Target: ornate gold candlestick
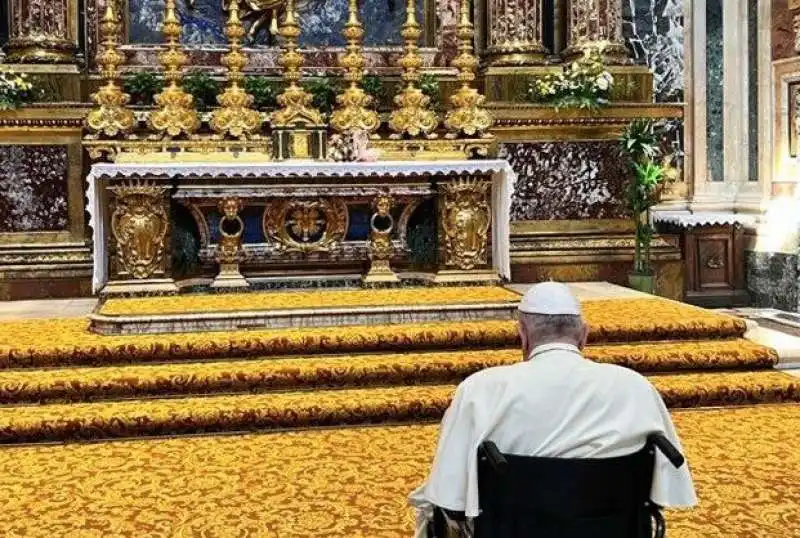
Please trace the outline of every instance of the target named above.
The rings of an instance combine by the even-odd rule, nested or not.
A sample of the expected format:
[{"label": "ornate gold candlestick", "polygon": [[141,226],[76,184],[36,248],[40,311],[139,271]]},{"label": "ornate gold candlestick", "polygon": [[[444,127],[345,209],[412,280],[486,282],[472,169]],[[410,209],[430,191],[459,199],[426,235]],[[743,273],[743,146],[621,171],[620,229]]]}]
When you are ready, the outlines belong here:
[{"label": "ornate gold candlestick", "polygon": [[342,57],[341,66],[346,69],[345,79],[349,82],[349,86],[341,95],[337,96],[338,109],[331,115],[330,122],[332,129],[342,132],[362,130],[371,133],[377,130],[381,124],[378,114],[369,108],[372,98],[366,94],[360,86],[363,79],[363,71],[365,64],[362,46],[364,30],[358,16],[358,0],[349,0],[349,18],[342,33],[348,42],[347,53]]},{"label": "ornate gold candlestick", "polygon": [[422,59],[419,53],[418,41],[421,35],[420,27],[416,19],[415,0],[407,0],[407,16],[401,34],[405,42],[404,47],[405,52],[399,63],[403,68],[402,79],[407,85],[394,99],[396,107],[390,116],[389,126],[396,133],[391,137],[398,138],[405,136],[416,137],[423,135],[430,138],[435,137],[434,131],[438,125],[439,121],[435,113],[429,109],[430,100],[417,86],[420,76],[420,69],[422,65]]},{"label": "ornate gold candlestick", "polygon": [[219,208],[222,213],[219,223],[219,242],[217,256],[220,268],[218,273],[211,285],[214,288],[240,288],[250,286],[240,271],[239,263],[243,255],[241,244],[245,225],[239,214],[243,207],[241,200],[235,197],[229,197],[220,201]]},{"label": "ornate gold candlestick", "polygon": [[294,0],[287,0],[285,8],[285,17],[279,33],[284,40],[283,45],[284,51],[279,60],[279,64],[283,67],[283,78],[288,84],[282,94],[276,98],[281,108],[272,114],[271,121],[274,132],[274,151],[277,159],[293,158],[324,158],[325,148],[325,124],[322,114],[312,105],[313,97],[298,84],[302,77],[301,68],[304,62],[297,41],[301,31],[296,15]]},{"label": "ornate gold candlestick", "polygon": [[394,254],[394,249],[391,238],[391,233],[394,227],[394,223],[391,213],[394,202],[389,194],[379,194],[372,204],[375,211],[370,220],[370,237],[368,245],[368,253],[370,261],[370,268],[367,274],[362,277],[363,284],[388,283],[399,282],[399,278],[390,266],[391,259]]},{"label": "ornate gold candlestick", "polygon": [[244,80],[243,70],[247,63],[247,58],[243,52],[241,43],[245,35],[245,31],[239,16],[239,0],[229,0],[229,15],[225,30],[225,34],[229,41],[230,50],[222,59],[222,64],[227,67],[229,84],[223,93],[216,98],[221,107],[213,112],[210,121],[210,127],[221,138],[227,135],[240,139],[246,139],[258,131],[261,126],[261,116],[256,110],[252,109],[253,99],[241,86]]},{"label": "ornate gold candlestick", "polygon": [[183,66],[188,62],[179,41],[181,34],[181,24],[177,14],[175,0],[166,0],[165,18],[163,25],[163,33],[166,39],[167,45],[166,49],[160,53],[159,59],[164,68],[164,75],[167,85],[162,92],[155,96],[154,100],[159,108],[151,113],[148,118],[149,128],[160,133],[161,137],[173,138],[184,134],[191,137],[200,127],[200,121],[195,110],[192,96],[184,91],[181,86]]},{"label": "ornate gold candlestick", "polygon": [[100,73],[106,82],[96,93],[92,94],[92,100],[97,104],[86,117],[86,126],[94,133],[88,138],[97,138],[101,136],[113,137],[130,132],[137,123],[132,111],[125,107],[130,99],[130,95],[122,91],[119,82],[119,66],[125,62],[125,57],[119,52],[117,40],[122,26],[114,9],[115,0],[108,0],[103,18],[100,24],[100,30],[103,39],[101,52],[97,53],[97,62],[100,67]]},{"label": "ornate gold candlestick", "polygon": [[102,35],[102,49],[97,56],[97,62],[100,67],[101,75],[105,83],[99,90],[91,96],[97,106],[92,109],[87,116],[86,125],[94,133],[90,138],[96,138],[100,136],[112,137],[130,132],[136,124],[135,116],[132,111],[124,106],[130,101],[130,96],[123,91],[119,84],[119,66],[124,63],[125,57],[118,49],[118,39],[121,29],[121,24],[115,10],[115,0],[107,0],[106,7],[101,23],[100,28]]},{"label": "ornate gold candlestick", "polygon": [[475,136],[486,136],[486,132],[491,126],[493,122],[491,115],[483,106],[486,98],[471,86],[476,77],[475,73],[479,62],[473,53],[474,28],[470,16],[471,7],[470,0],[462,0],[460,8],[460,18],[457,28],[457,34],[460,54],[452,61],[452,65],[460,70],[458,77],[462,84],[458,91],[449,98],[454,108],[446,116],[445,125],[449,131],[447,138],[456,138],[460,135]]}]

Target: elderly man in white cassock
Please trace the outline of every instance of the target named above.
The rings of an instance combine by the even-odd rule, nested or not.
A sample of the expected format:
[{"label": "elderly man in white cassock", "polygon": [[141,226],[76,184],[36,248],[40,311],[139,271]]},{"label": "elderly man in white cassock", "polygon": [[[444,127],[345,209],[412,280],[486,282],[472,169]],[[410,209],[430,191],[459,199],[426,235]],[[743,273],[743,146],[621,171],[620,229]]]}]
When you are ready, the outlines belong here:
[{"label": "elderly man in white cassock", "polygon": [[[631,454],[642,449],[649,434],[661,433],[681,451],[680,443],[668,412],[659,394],[646,378],[632,370],[617,366],[597,363],[584,359],[581,352],[587,341],[588,327],[582,319],[580,303],[565,284],[548,282],[532,286],[522,299],[519,308],[523,361],[517,364],[486,369],[472,375],[459,385],[442,422],[437,452],[428,481],[411,494],[410,502],[418,511],[417,537],[423,537],[435,506],[473,518],[479,515],[479,498],[477,468],[478,449],[483,441],[494,441],[501,453],[525,456],[565,458],[608,458]],[[663,507],[692,507],[697,501],[688,465],[676,468],[657,450],[650,500]]]}]

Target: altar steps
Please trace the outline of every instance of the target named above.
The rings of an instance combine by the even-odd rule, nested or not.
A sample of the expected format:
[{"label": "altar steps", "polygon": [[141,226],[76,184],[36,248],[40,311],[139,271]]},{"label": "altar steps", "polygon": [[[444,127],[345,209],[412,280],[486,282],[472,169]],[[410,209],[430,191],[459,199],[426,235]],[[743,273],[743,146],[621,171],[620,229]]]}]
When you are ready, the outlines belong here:
[{"label": "altar steps", "polygon": [[129,335],[229,331],[252,329],[291,329],[317,327],[400,324],[414,324],[445,321],[516,320],[520,294],[499,286],[476,286],[471,287],[424,287],[313,291],[299,291],[201,294],[159,297],[107,299],[89,318],[91,331],[103,335]]},{"label": "altar steps", "polygon": [[[0,408],[0,443],[24,443],[246,431],[259,430],[427,421],[440,419],[448,405],[455,389],[455,384],[402,386],[228,395],[7,407]],[[800,401],[800,380],[778,372],[717,372],[711,373],[674,375],[660,374],[649,377],[670,408],[701,407]]]},{"label": "altar steps", "polygon": [[[240,360],[222,358],[205,362],[181,362],[102,367],[83,367],[47,369],[0,370],[0,405],[58,402],[81,402],[114,399],[252,392],[448,383],[456,383],[471,374],[485,368],[520,362],[519,349],[480,349],[459,351],[281,357],[281,356]],[[768,368],[775,362],[771,350],[742,339],[712,341],[593,345],[587,348],[585,357],[595,361],[629,367],[645,373],[663,373],[694,370],[724,370]]]},{"label": "altar steps", "polygon": [[[88,332],[86,319],[61,319],[0,322],[0,444],[190,434],[439,420],[457,384],[476,370],[520,361],[517,323],[513,320],[446,321],[384,325],[289,329],[265,329],[160,335],[104,336]],[[743,339],[747,327],[743,320],[670,301],[651,298],[584,301],[583,310],[591,329],[587,358],[632,368],[649,375],[671,407],[723,406],[800,400],[799,380],[771,369],[778,359],[774,351]],[[449,288],[454,301],[477,304],[498,300],[481,294],[478,288]],[[233,295],[204,299],[190,307],[205,309],[208,303],[233,312],[249,305],[224,302]],[[346,297],[335,292],[314,292],[314,298],[322,308]],[[125,304],[132,308],[174,308],[181,303],[149,302]],[[366,295],[354,294],[347,301],[375,301]],[[276,294],[275,300],[296,300],[298,295]],[[419,305],[433,300],[416,290]]]}]

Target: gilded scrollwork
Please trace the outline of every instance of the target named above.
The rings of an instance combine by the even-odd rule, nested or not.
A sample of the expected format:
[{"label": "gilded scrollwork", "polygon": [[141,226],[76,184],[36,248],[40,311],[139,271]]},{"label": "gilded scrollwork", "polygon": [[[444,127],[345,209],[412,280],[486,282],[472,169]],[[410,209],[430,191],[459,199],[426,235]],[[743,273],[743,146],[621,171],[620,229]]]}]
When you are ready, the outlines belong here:
[{"label": "gilded scrollwork", "polygon": [[439,199],[440,217],[440,254],[445,267],[454,267],[460,270],[472,270],[488,264],[488,234],[491,222],[491,209],[490,204],[491,182],[482,177],[464,177],[457,180],[443,183],[440,187],[441,191]]},{"label": "gilded scrollwork", "polygon": [[109,188],[113,195],[111,221],[111,228],[116,248],[114,259],[117,277],[141,280],[166,273],[167,245],[170,218],[168,208],[168,186],[159,185],[145,180],[132,180],[127,183]]},{"label": "gilded scrollwork", "polygon": [[344,200],[336,198],[323,198],[314,200],[282,199],[271,202],[265,209],[263,225],[265,236],[271,240],[280,251],[287,252],[299,252],[303,253],[332,251],[345,238],[348,222],[348,210]]}]

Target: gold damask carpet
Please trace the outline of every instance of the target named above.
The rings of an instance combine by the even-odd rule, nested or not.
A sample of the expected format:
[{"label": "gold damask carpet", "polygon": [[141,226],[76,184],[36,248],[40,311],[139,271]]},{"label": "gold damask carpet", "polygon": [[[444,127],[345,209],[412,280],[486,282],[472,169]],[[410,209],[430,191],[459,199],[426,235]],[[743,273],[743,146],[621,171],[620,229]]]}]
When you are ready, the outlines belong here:
[{"label": "gold damask carpet", "polygon": [[[429,466],[437,435],[437,425],[411,425],[318,430],[252,435],[146,440],[58,446],[7,447],[0,451],[0,525],[3,537],[150,538],[410,538],[413,517],[405,502],[407,493],[423,480]],[[800,450],[800,405],[785,405],[672,412],[698,488],[700,506],[694,511],[668,513],[669,538],[800,538]]]},{"label": "gold damask carpet", "polygon": [[[111,337],[88,333],[85,320],[34,320],[0,324],[0,414],[0,442],[4,444],[271,429],[439,420],[456,386],[465,377],[481,369],[520,361],[515,321],[446,322],[418,324]],[[588,359],[630,367],[649,375],[670,408],[800,401],[800,380],[771,370],[777,359],[776,352],[743,339],[744,321],[675,302],[657,299],[591,300],[582,304],[591,329],[591,344],[585,353]],[[308,303],[316,296],[320,304],[363,304],[375,300],[370,291],[219,295],[115,300],[105,304],[123,313],[134,305],[153,310],[207,308],[215,301],[238,308],[253,299],[273,302],[276,308]],[[517,296],[499,288],[480,288],[416,290],[421,302],[508,300]],[[387,290],[380,300],[404,302],[414,297],[405,290]]]}]

